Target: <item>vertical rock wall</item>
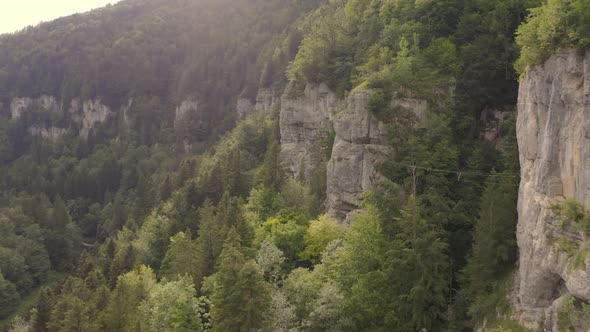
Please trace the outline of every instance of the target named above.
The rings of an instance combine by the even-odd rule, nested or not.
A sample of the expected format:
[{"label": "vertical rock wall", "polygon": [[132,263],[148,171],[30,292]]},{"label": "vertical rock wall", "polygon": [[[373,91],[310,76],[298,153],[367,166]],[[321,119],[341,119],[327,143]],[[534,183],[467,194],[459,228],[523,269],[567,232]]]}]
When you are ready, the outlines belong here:
[{"label": "vertical rock wall", "polygon": [[380,179],[377,169],[378,164],[390,150],[384,140],[385,126],[375,118],[367,108],[370,91],[354,91],[341,100],[324,84],[316,85],[308,84],[303,95],[297,98],[291,98],[286,95],[282,96],[280,119],[282,159],[290,175],[297,179],[310,181],[317,172],[324,172],[326,179],[326,210],[328,215],[345,224],[349,223],[353,212],[359,208],[363,192],[372,189],[374,184]]},{"label": "vertical rock wall", "polygon": [[380,177],[376,169],[379,163],[390,151],[385,142],[384,136],[385,132],[384,125],[373,116],[367,108],[370,91],[353,91],[346,100],[346,107],[333,116],[335,138],[330,160],[327,169],[327,214],[336,219],[349,224],[353,212],[359,208],[363,192],[371,189]]},{"label": "vertical rock wall", "polygon": [[590,54],[581,55],[574,50],[555,55],[542,66],[528,72],[521,82],[519,95],[517,129],[522,177],[520,187],[518,207],[519,218],[517,235],[520,257],[516,291],[516,316],[523,323],[532,328],[544,321],[546,331],[556,331],[556,313],[563,302],[564,295],[570,294],[581,300],[590,300],[590,264],[580,268],[573,268],[568,264],[571,257],[556,245],[556,241],[569,241],[583,247],[587,245],[587,241],[581,233],[572,228],[564,228],[559,226],[549,206],[552,202],[559,202],[567,198],[575,199],[590,210]]},{"label": "vertical rock wall", "polygon": [[325,84],[315,85],[308,84],[305,89],[303,95],[297,98],[291,98],[285,94],[281,99],[280,125],[282,158],[284,164],[290,175],[297,179],[310,180],[315,172],[321,167],[326,158],[325,149],[329,147],[324,146],[333,130],[331,119],[332,115],[336,113],[342,105],[335,95]]}]

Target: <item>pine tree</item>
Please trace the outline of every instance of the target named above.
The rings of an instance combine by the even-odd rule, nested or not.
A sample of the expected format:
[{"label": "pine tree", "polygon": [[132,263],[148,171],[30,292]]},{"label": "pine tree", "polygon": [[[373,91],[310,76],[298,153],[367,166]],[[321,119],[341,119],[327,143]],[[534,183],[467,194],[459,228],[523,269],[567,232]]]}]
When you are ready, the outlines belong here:
[{"label": "pine tree", "polygon": [[516,179],[508,175],[493,172],[487,179],[480,207],[480,218],[475,228],[472,256],[468,260],[468,264],[463,272],[465,280],[465,292],[472,304],[469,312],[474,319],[481,319],[485,315],[496,311],[497,303],[489,296],[501,287],[501,281],[512,270],[517,257],[516,233],[517,217],[517,190]]},{"label": "pine tree", "polygon": [[203,330],[198,311],[199,302],[196,296],[196,291],[191,279],[187,277],[183,277],[178,280],[157,284],[151,291],[147,299],[140,305],[140,309],[146,329],[146,331],[193,331],[198,332]]},{"label": "pine tree", "polygon": [[48,331],[47,324],[50,320],[51,314],[51,310],[54,305],[54,299],[55,295],[51,288],[45,287],[41,289],[37,306],[37,318],[35,321],[35,331],[39,332],[43,332]]},{"label": "pine tree", "polygon": [[199,217],[201,226],[196,243],[202,255],[203,274],[207,276],[213,274],[217,260],[222,251],[224,242],[227,232],[227,227],[220,223],[215,213],[215,208],[207,199],[199,210]]},{"label": "pine tree", "polygon": [[139,308],[140,303],[149,297],[150,293],[156,284],[156,278],[152,269],[146,266],[142,266],[123,275],[119,276],[116,287],[113,291],[108,304],[106,316],[107,318],[108,330],[115,331],[134,331],[142,324]]},{"label": "pine tree", "polygon": [[171,238],[169,247],[162,262],[160,273],[169,280],[174,280],[184,276],[189,276],[196,287],[200,288],[201,281],[204,277],[203,256],[197,243],[191,239],[191,233],[188,231],[178,233]]},{"label": "pine tree", "polygon": [[241,248],[239,235],[234,229],[230,229],[220,258],[218,271],[215,275],[215,284],[212,296],[212,305],[211,314],[213,331],[250,331],[261,328],[265,320],[266,315],[270,308],[271,298],[268,284],[264,281],[263,276],[255,262],[246,260]]},{"label": "pine tree", "polygon": [[0,319],[6,318],[18,305],[20,301],[20,296],[17,291],[15,285],[9,281],[5,279],[0,271]]},{"label": "pine tree", "polygon": [[59,270],[64,270],[69,268],[73,263],[81,240],[78,228],[71,220],[70,216],[64,201],[58,196],[55,203],[46,232],[46,244],[50,260],[53,266]]},{"label": "pine tree", "polygon": [[395,300],[395,311],[398,315],[398,327],[400,331],[440,330],[444,325],[447,308],[450,282],[449,275],[449,258],[447,254],[447,245],[441,238],[440,226],[423,218],[423,208],[416,197],[411,195],[401,212],[401,216],[398,220],[400,231],[393,242],[393,248],[388,254],[388,262],[389,274],[392,278],[391,282],[395,285],[397,295]]},{"label": "pine tree", "polygon": [[256,183],[262,185],[263,187],[270,188],[275,191],[279,191],[284,181],[285,177],[282,164],[281,165],[280,155],[281,147],[276,138],[273,137],[273,139],[268,146],[264,158],[263,162],[257,174]]},{"label": "pine tree", "polygon": [[368,206],[367,210],[355,216],[351,226],[344,234],[342,248],[337,250],[333,256],[328,256],[324,264],[326,264],[330,275],[335,275],[338,282],[341,286],[345,300],[343,302],[344,317],[351,319],[355,330],[395,330],[391,323],[396,314],[392,307],[391,302],[397,294],[392,293],[391,282],[385,268],[387,245],[383,233],[381,223],[373,207]]}]

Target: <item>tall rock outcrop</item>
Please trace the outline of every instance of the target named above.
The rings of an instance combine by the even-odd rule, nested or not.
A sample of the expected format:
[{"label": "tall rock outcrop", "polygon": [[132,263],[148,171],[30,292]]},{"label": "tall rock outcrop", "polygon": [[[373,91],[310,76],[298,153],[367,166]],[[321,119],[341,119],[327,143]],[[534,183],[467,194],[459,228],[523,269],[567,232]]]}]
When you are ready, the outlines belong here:
[{"label": "tall rock outcrop", "polygon": [[575,51],[566,51],[553,56],[542,66],[528,72],[521,82],[519,95],[517,128],[522,176],[519,195],[518,210],[519,218],[517,235],[520,258],[516,289],[516,317],[525,325],[536,328],[540,322],[544,324],[546,331],[557,331],[556,318],[565,297],[569,295],[581,300],[590,300],[590,263],[587,258],[585,266],[571,266],[572,255],[565,252],[559,243],[571,243],[583,250],[588,246],[588,239],[580,232],[573,228],[564,227],[557,222],[549,204],[570,198],[582,203],[586,209],[590,209],[590,54],[582,55]]},{"label": "tall rock outcrop", "polygon": [[385,143],[384,135],[385,131],[383,123],[379,122],[367,108],[370,91],[353,91],[348,97],[344,108],[333,115],[333,122],[335,137],[330,160],[327,167],[327,212],[330,216],[346,223],[350,222],[351,213],[358,209],[361,201],[363,192],[371,189],[380,177],[376,169],[379,163],[390,150]]},{"label": "tall rock outcrop", "polygon": [[333,127],[331,120],[332,114],[336,113],[342,105],[334,93],[324,84],[314,85],[308,84],[305,89],[303,95],[295,98],[291,97],[285,93],[281,99],[280,124],[282,159],[287,170],[295,179],[310,180],[316,171],[325,171],[322,168],[326,158],[325,150],[333,148],[326,145]]},{"label": "tall rock outcrop", "polygon": [[103,104],[100,99],[86,100],[82,102],[77,99],[71,101],[69,112],[71,113],[72,119],[80,125],[80,129],[79,134],[81,138],[87,139],[92,129],[98,124],[106,122],[114,113],[109,108],[109,107]]},{"label": "tall rock outcrop", "polygon": [[[105,105],[101,103],[100,99],[86,100],[73,99],[70,104],[68,110],[69,116],[72,121],[79,130],[79,136],[87,140],[90,131],[99,124],[107,121],[114,113]],[[64,107],[57,100],[54,96],[43,95],[37,98],[24,97],[12,99],[10,107],[11,119],[18,122],[26,113],[44,112],[59,115],[64,115]],[[62,128],[41,124],[29,127],[29,133],[34,136],[39,136],[54,141],[65,134],[69,128]]]},{"label": "tall rock outcrop", "polygon": [[[325,84],[313,85],[308,83],[302,96],[293,98],[285,94],[281,100],[280,126],[281,132],[282,160],[291,176],[299,180],[315,181],[318,174],[325,176],[326,182],[326,210],[329,216],[345,224],[349,223],[353,214],[360,206],[363,192],[372,189],[381,178],[377,170],[379,164],[390,151],[385,139],[385,127],[367,108],[371,91],[363,90],[354,91],[342,99],[337,97]],[[420,119],[426,111],[426,102],[418,100],[405,98],[392,101],[392,107],[399,107],[412,110]]]}]

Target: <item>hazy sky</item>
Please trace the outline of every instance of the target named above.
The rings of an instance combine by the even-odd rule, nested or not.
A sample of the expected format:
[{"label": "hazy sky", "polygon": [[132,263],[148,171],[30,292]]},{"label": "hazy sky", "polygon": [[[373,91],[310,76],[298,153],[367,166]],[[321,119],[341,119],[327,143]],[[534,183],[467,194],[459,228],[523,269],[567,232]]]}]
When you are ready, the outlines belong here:
[{"label": "hazy sky", "polygon": [[36,25],[42,21],[46,22],[56,18],[90,10],[91,9],[104,6],[110,3],[113,4],[119,0],[0,0],[0,33],[14,32],[30,25]]}]

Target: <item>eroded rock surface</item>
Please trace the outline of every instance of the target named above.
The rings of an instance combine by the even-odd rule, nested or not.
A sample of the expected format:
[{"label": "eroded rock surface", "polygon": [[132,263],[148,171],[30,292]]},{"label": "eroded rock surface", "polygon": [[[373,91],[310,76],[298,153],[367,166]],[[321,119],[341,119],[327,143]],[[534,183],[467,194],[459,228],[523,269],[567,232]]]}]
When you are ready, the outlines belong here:
[{"label": "eroded rock surface", "polygon": [[72,119],[80,125],[79,136],[85,139],[87,138],[90,132],[97,124],[104,123],[113,113],[108,106],[102,104],[100,99],[90,100],[86,100],[82,102],[77,99],[71,101],[69,112],[71,113]]},{"label": "eroded rock surface", "polygon": [[67,130],[63,128],[53,127],[46,128],[40,127],[30,127],[29,132],[32,136],[36,136],[41,137],[46,140],[48,140],[54,142],[61,137],[67,133]]},{"label": "eroded rock surface", "polygon": [[41,97],[34,99],[27,97],[13,98],[11,102],[10,108],[11,118],[14,120],[18,120],[25,112],[30,111],[34,109],[42,111],[51,112],[60,112],[61,109],[55,97],[43,95]]},{"label": "eroded rock surface", "polygon": [[[306,85],[303,96],[296,98],[291,98],[284,94],[281,100],[280,124],[281,140],[281,153],[283,162],[287,170],[294,178],[302,180],[310,180],[318,169],[325,162],[326,156],[325,150],[333,147],[325,146],[332,130],[331,115],[337,112],[338,108],[341,104],[334,93],[324,84],[316,85]],[[267,107],[268,103],[261,101],[261,107]]]},{"label": "eroded rock surface", "polygon": [[187,99],[178,106],[175,111],[175,117],[174,126],[177,130],[182,127],[184,122],[187,121],[190,116],[197,113],[199,109],[199,102],[194,99]]},{"label": "eroded rock surface", "polygon": [[248,115],[254,110],[254,106],[250,100],[246,98],[239,98],[237,101],[236,109],[238,116],[239,120],[244,118]]},{"label": "eroded rock surface", "polygon": [[260,88],[257,94],[255,106],[255,110],[260,111],[269,111],[278,106],[280,106],[281,102],[281,98],[277,92],[273,89],[269,88]]},{"label": "eroded rock surface", "polygon": [[582,234],[576,231],[559,227],[549,205],[567,198],[575,199],[590,210],[590,54],[581,55],[573,50],[555,55],[542,66],[528,72],[521,82],[519,95],[517,129],[522,177],[521,181],[518,206],[519,220],[517,234],[520,257],[517,285],[516,316],[524,324],[530,327],[537,327],[540,321],[545,320],[545,331],[554,331],[555,312],[560,306],[561,297],[566,293],[583,300],[590,300],[590,263],[584,268],[572,268],[568,266],[569,256],[555,245],[556,240],[562,239],[579,243],[584,240]]},{"label": "eroded rock surface", "polygon": [[385,143],[384,136],[385,132],[384,125],[375,118],[367,108],[370,91],[354,91],[348,96],[345,108],[333,116],[335,139],[330,160],[327,167],[327,209],[328,215],[345,223],[349,223],[353,212],[359,208],[363,192],[372,189],[374,184],[381,178],[376,168],[385,156],[389,153],[390,149]]}]

